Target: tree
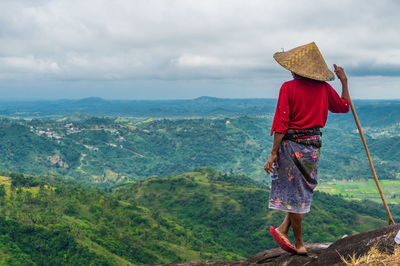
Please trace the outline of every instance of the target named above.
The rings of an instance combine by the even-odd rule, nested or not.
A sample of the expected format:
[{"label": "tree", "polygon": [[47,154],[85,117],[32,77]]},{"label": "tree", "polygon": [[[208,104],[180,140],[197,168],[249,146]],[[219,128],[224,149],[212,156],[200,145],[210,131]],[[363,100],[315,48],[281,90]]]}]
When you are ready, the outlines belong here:
[{"label": "tree", "polygon": [[5,185],[3,184],[1,185],[0,186],[0,199],[3,200],[4,200],[4,199],[6,195]]},{"label": "tree", "polygon": [[12,173],[10,174],[11,182],[11,186],[13,187],[17,187],[24,186],[25,184],[25,179],[23,174],[17,173]]}]

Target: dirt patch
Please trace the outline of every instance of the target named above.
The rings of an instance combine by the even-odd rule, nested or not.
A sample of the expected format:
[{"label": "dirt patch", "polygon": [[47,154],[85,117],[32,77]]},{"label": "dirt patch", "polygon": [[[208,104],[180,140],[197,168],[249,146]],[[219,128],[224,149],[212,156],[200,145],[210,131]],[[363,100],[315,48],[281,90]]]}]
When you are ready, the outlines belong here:
[{"label": "dirt patch", "polygon": [[70,166],[67,163],[62,160],[59,154],[54,154],[56,155],[50,156],[48,158],[52,165],[57,165],[57,163],[60,167],[67,168]]}]

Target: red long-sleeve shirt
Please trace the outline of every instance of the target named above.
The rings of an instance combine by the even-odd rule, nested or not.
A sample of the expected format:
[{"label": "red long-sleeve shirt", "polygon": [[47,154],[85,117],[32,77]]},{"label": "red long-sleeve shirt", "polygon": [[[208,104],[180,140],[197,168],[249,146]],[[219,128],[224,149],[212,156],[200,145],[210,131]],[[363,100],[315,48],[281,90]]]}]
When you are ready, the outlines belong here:
[{"label": "red long-sleeve shirt", "polygon": [[325,126],[328,115],[328,110],[334,113],[347,113],[349,110],[349,104],[347,100],[340,97],[337,93],[328,83],[309,79],[297,78],[284,83],[280,90],[277,106],[271,130],[271,136],[274,132],[285,133],[287,129],[292,129],[321,128]]}]

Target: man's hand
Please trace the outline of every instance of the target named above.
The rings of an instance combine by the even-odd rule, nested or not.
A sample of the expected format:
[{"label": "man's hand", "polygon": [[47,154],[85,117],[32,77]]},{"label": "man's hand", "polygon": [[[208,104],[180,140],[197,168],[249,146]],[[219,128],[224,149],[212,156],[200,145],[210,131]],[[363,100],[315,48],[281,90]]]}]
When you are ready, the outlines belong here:
[{"label": "man's hand", "polygon": [[335,69],[334,72],[335,72],[337,76],[340,80],[342,84],[342,93],[341,97],[351,102],[350,95],[348,90],[347,77],[342,67],[338,66],[335,64],[333,65]]},{"label": "man's hand", "polygon": [[341,80],[343,82],[347,82],[347,77],[345,73],[343,68],[339,66],[338,66],[335,64],[333,64],[334,68],[334,71],[339,80]]},{"label": "man's hand", "polygon": [[277,154],[275,153],[271,153],[270,157],[269,158],[264,167],[265,171],[269,174],[272,174],[276,169],[273,165],[275,162],[276,166],[277,167],[278,167],[277,158]]}]

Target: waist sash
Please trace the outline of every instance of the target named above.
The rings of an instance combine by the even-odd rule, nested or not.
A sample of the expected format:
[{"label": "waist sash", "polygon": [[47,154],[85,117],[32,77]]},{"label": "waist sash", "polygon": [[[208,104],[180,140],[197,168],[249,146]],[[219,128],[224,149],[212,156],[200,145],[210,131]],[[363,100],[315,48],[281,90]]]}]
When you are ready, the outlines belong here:
[{"label": "waist sash", "polygon": [[312,145],[318,148],[322,147],[322,138],[321,140],[322,133],[319,128],[312,128],[310,129],[290,129],[290,133],[286,132],[283,139],[285,140],[289,140],[303,145]]}]

